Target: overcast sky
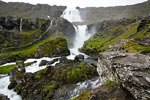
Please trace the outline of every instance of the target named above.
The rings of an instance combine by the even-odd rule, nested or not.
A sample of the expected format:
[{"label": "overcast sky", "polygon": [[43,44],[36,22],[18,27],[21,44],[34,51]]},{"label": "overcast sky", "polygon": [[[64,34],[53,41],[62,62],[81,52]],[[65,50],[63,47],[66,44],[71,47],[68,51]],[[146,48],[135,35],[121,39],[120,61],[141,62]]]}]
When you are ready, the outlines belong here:
[{"label": "overcast sky", "polygon": [[34,4],[40,3],[41,4],[57,5],[65,5],[71,7],[77,7],[75,6],[84,7],[103,7],[114,6],[125,5],[129,5],[139,3],[146,1],[148,0],[3,0],[1,1],[12,2],[24,2]]}]

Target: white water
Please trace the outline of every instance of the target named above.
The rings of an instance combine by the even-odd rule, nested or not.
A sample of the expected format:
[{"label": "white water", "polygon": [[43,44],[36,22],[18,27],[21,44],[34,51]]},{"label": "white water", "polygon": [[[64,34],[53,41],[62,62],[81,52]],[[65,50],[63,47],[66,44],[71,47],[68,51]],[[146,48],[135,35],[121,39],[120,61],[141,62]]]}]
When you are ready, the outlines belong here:
[{"label": "white water", "polygon": [[[83,54],[81,53],[80,53],[78,49],[82,47],[84,42],[85,41],[91,37],[90,33],[89,35],[87,31],[87,26],[85,25],[79,25],[76,27],[74,26],[76,30],[76,35],[75,40],[73,44],[75,45],[73,46],[75,47],[71,48],[70,47],[71,55],[66,58],[70,59],[74,59],[75,56],[79,54]],[[9,96],[7,97],[11,99],[9,100],[22,100],[20,96],[18,95],[17,94],[17,93],[12,90],[8,90],[8,85],[10,84],[9,77],[9,76],[1,78],[0,79],[0,93]],[[77,9],[73,8],[67,8],[64,12],[62,16],[64,18],[70,21],[71,22],[82,22],[79,11]],[[43,66],[39,67],[39,65],[41,61],[41,60],[45,60],[49,61],[54,59],[55,58],[50,58],[44,57],[40,59],[29,59],[24,63],[30,62],[37,61],[37,62],[27,67],[26,68],[26,72],[31,72],[33,73],[43,69],[47,67],[45,66]],[[71,96],[75,96],[79,93],[86,88],[88,88],[88,87],[90,83],[92,86],[92,88],[99,86],[97,83],[99,80],[100,79],[92,81],[91,80],[80,83],[77,84],[77,88],[73,91],[73,95]],[[20,27],[20,31],[22,31],[22,20],[21,18]],[[51,21],[50,25],[47,30],[48,31],[51,27],[53,22]],[[14,63],[6,63],[8,64],[4,64],[7,65],[16,64]],[[57,63],[53,64],[54,65],[59,62],[55,62]],[[88,85],[87,82],[89,83]]]},{"label": "white water", "polygon": [[[88,40],[92,35],[90,34],[88,34],[87,27],[87,25],[76,25],[78,26],[74,26],[74,27],[76,31],[76,35],[75,40],[73,44],[74,45],[73,48],[70,48],[71,55],[66,58],[70,59],[74,59],[75,56],[81,54],[85,55],[85,57],[88,56],[80,52],[79,51],[78,49],[82,47],[84,43],[84,41]],[[74,8],[68,8],[62,13],[64,14],[60,17],[62,17],[66,19],[71,22],[82,22],[80,15],[80,11],[79,13],[78,9]]]},{"label": "white water", "polygon": [[66,19],[71,22],[81,22],[80,12],[75,8],[68,8],[62,13],[64,14],[60,17],[62,17]]},{"label": "white water", "polygon": [[20,21],[20,32],[22,32],[22,18]]}]

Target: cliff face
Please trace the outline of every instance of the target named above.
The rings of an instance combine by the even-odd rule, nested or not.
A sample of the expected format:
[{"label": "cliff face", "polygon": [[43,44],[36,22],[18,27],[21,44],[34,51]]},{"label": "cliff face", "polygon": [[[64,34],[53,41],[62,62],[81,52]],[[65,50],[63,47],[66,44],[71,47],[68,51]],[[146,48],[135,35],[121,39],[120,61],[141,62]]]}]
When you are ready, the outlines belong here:
[{"label": "cliff face", "polygon": [[149,94],[150,86],[150,57],[140,54],[134,53],[130,53],[112,52],[103,52],[105,53],[100,53],[97,66],[97,70],[102,79],[102,84],[106,82],[108,80],[115,81],[119,83],[124,89],[125,90],[132,94],[133,97],[137,100],[149,100],[150,98],[150,92]]},{"label": "cliff face", "polygon": [[47,18],[47,16],[59,17],[61,16],[63,12],[66,8],[65,6],[52,6],[45,4],[40,4],[34,5],[26,3],[11,2],[7,3],[2,1],[0,1],[0,16],[12,16],[26,18],[32,18],[36,17],[43,18]]},{"label": "cliff face", "polygon": [[104,20],[116,19],[127,18],[131,18],[137,16],[143,16],[148,15],[150,14],[149,9],[150,11],[150,2],[146,2],[142,3],[133,5],[126,6],[110,7],[96,7],[98,8],[94,7],[80,8],[79,8],[81,16],[81,17],[85,22],[89,23],[93,23],[100,22]]}]

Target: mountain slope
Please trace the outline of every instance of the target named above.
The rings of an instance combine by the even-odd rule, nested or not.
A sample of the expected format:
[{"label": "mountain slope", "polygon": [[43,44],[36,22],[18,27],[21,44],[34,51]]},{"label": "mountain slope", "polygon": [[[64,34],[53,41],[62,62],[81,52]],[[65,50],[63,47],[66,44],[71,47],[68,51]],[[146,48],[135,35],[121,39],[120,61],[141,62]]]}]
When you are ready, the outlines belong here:
[{"label": "mountain slope", "polygon": [[42,18],[47,18],[47,14],[49,16],[57,17],[61,16],[63,12],[66,8],[65,6],[51,6],[47,4],[40,4],[34,5],[26,3],[12,2],[7,3],[2,1],[0,1],[0,16],[12,16],[16,17],[29,18],[37,17]]},{"label": "mountain slope", "polygon": [[139,3],[139,4],[125,6],[111,7],[96,7],[98,8],[94,7],[81,8],[77,8],[80,10],[81,17],[85,22],[90,23],[100,22],[104,20],[118,19],[125,18],[132,18],[136,16],[145,16],[150,14],[150,1],[146,1],[148,2]]}]

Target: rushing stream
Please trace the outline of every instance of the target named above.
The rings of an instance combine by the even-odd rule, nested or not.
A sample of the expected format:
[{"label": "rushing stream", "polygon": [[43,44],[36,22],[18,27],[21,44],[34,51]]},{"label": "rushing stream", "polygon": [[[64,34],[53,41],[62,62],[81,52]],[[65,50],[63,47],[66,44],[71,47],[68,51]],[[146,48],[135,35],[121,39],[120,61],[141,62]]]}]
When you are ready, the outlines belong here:
[{"label": "rushing stream", "polygon": [[[85,41],[91,37],[93,35],[89,34],[88,35],[87,29],[87,25],[76,25],[78,26],[74,26],[76,30],[76,35],[74,43],[74,47],[72,48],[70,48],[71,54],[71,55],[66,58],[70,59],[74,59],[75,56],[79,54],[83,54],[78,51],[78,49],[82,47],[84,42]],[[22,96],[17,95],[17,93],[12,90],[9,90],[8,88],[9,82],[10,84],[9,77],[10,76],[5,76],[7,77],[0,78],[0,93],[9,96],[7,97],[11,99],[9,100],[22,100],[21,97]],[[72,91],[72,97],[74,96],[78,96],[76,95],[81,92],[87,88],[91,89],[96,87],[100,85],[99,83],[100,79],[98,78],[92,80],[88,80],[84,82],[76,84],[76,88]],[[75,8],[67,8],[64,12],[62,16],[60,16],[70,21],[71,22],[82,22],[79,11]],[[40,70],[45,68],[46,66],[39,67],[39,62],[40,64],[41,60],[45,60],[49,61],[55,59],[53,58],[48,58],[44,57],[40,59],[29,59],[24,63],[36,61],[37,62],[27,67],[26,68],[26,72],[31,72],[33,73]],[[22,26],[21,24],[20,26],[20,31],[22,31]],[[15,63],[7,63],[9,64],[4,64],[6,65],[10,65]],[[21,18],[21,23],[22,25],[22,20]],[[86,56],[85,53],[84,55]],[[52,25],[52,22],[51,23]]]}]

